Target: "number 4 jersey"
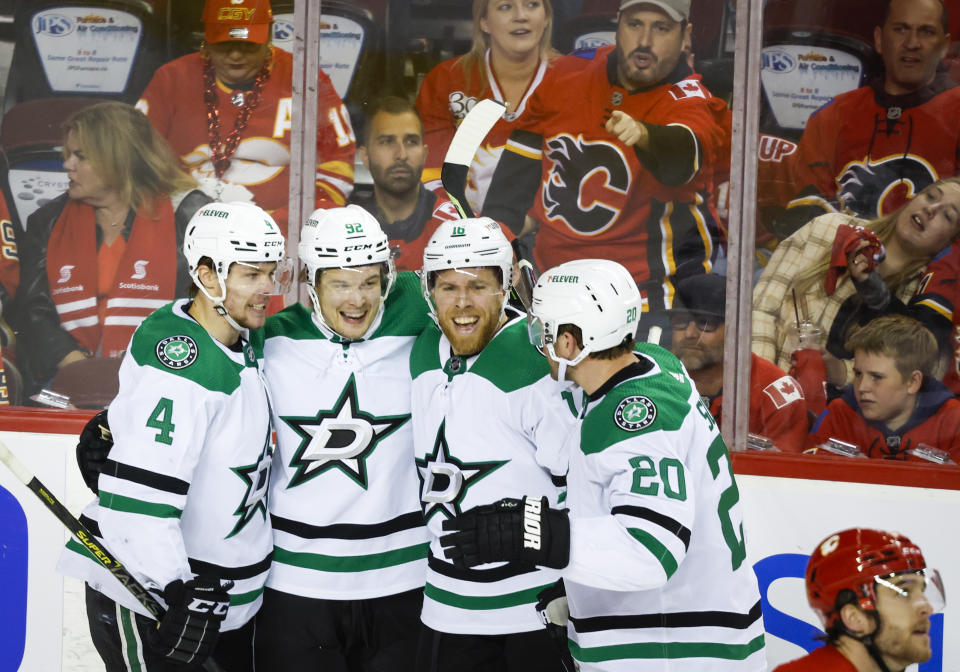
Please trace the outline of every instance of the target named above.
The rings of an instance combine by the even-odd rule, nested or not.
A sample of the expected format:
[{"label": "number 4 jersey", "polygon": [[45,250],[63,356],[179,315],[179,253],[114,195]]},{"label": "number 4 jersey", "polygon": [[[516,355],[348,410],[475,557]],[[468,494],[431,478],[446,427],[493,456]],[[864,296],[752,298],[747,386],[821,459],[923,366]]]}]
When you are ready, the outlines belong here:
[{"label": "number 4 jersey", "polygon": [[570,608],[570,648],[582,671],[635,671],[642,660],[643,670],[765,670],[763,625],[756,579],[745,555],[741,508],[728,452],[713,420],[680,361],[657,345],[637,344],[639,362],[620,371],[590,397],[581,414],[580,425],[569,442],[568,503],[572,518],[570,563],[563,572]]},{"label": "number 4 jersey", "polygon": [[[87,506],[81,519],[147,588],[160,588],[177,579],[187,580],[196,574],[232,581],[229,609],[221,630],[237,629],[251,619],[261,604],[273,543],[265,502],[272,455],[268,400],[252,347],[243,341],[236,351],[216,341],[186,311],[189,301],[181,300],[157,310],[136,329],[119,371],[119,392],[109,409],[109,422],[115,442],[99,479],[100,501]],[[92,587],[127,608],[144,615],[150,615],[77,541],[71,539],[61,557],[60,572],[86,580]]]}]

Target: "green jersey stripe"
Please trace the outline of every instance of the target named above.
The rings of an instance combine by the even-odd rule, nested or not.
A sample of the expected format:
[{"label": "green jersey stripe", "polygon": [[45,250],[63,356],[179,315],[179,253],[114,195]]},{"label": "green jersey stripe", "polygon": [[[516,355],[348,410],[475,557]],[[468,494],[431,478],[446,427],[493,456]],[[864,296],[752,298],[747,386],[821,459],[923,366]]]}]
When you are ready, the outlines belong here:
[{"label": "green jersey stripe", "polygon": [[134,620],[134,614],[129,610],[118,605],[118,609],[120,613],[120,631],[125,644],[124,648],[126,652],[127,661],[130,672],[143,672],[139,654],[140,648],[140,644],[137,635]]},{"label": "green jersey stripe", "polygon": [[133,513],[161,518],[181,518],[182,510],[171,505],[152,503],[100,490],[100,507],[122,512]]},{"label": "green jersey stripe", "polygon": [[571,654],[576,660],[585,663],[594,663],[614,660],[635,659],[660,659],[709,658],[731,660],[744,660],[764,647],[764,635],[761,634],[746,644],[727,644],[707,642],[657,642],[611,645],[592,647],[581,647],[572,640],[568,641]]},{"label": "green jersey stripe", "polygon": [[439,603],[458,608],[474,610],[483,610],[507,608],[529,604],[534,604],[537,600],[537,593],[554,584],[548,584],[502,595],[480,596],[465,596],[441,589],[427,582],[425,586],[425,596]]},{"label": "green jersey stripe", "polygon": [[677,561],[667,548],[657,539],[652,535],[644,530],[635,528],[627,528],[628,533],[636,539],[648,549],[661,564],[666,574],[668,579],[675,573],[678,567]]},{"label": "green jersey stripe", "polygon": [[290,551],[277,546],[274,547],[274,561],[307,569],[330,572],[358,572],[385,568],[425,559],[429,548],[429,542],[381,553],[352,556],[336,556]]},{"label": "green jersey stripe", "polygon": [[263,587],[245,593],[233,594],[229,595],[230,606],[237,606],[251,603],[255,601],[264,591]]}]

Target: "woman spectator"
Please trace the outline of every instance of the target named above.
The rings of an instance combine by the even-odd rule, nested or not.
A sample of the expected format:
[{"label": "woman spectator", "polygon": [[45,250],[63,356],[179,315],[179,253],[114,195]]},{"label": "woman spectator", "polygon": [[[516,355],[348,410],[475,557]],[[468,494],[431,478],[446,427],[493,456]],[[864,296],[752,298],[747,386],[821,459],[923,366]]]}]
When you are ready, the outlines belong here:
[{"label": "woman spectator", "polygon": [[[860,220],[847,215],[832,213],[815,218],[779,244],[754,289],[752,351],[786,370],[790,369],[792,348],[786,336],[796,326],[797,316],[820,327],[833,344],[846,342],[846,327],[863,304],[874,308],[890,298],[887,292],[905,303],[913,296],[926,265],[955,239],[960,229],[960,178],[947,178],[932,184],[898,210],[872,221]],[[840,387],[850,382],[849,363],[838,358],[851,356],[841,347],[829,346],[825,356],[828,383]],[[864,247],[870,244],[870,236],[851,228],[840,229],[841,225],[859,226],[872,232],[885,248],[885,257],[873,259]]]},{"label": "woman spectator", "polygon": [[550,46],[554,12],[549,0],[473,0],[473,41],[470,53],[439,63],[425,77],[416,100],[416,106],[424,127],[424,139],[429,149],[423,181],[439,180],[444,155],[458,124],[479,100],[491,98],[506,105],[504,116],[486,137],[474,160],[469,173],[467,197],[475,212],[480,213],[490,180],[503,147],[520,117],[524,114],[526,102],[546,76],[552,76],[559,70],[575,69],[589,62],[575,57],[563,57]]},{"label": "woman spectator", "polygon": [[193,188],[196,182],[183,172],[175,155],[143,114],[127,104],[105,101],[74,113],[64,124],[64,166],[69,178],[68,191],[30,215],[20,252],[22,265],[20,293],[24,293],[17,361],[36,386],[47,384],[61,367],[94,356],[118,358],[126,348],[133,331],[149,313],[177,297],[185,296],[191,283],[185,258],[179,253],[186,225],[193,213],[211,199]]}]

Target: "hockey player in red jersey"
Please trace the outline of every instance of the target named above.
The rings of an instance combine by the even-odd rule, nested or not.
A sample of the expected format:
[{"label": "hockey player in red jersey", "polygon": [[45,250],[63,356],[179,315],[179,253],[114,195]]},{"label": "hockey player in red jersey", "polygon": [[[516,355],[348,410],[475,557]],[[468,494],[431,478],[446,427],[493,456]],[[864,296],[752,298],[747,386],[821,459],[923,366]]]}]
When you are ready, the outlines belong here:
[{"label": "hockey player in red jersey", "polygon": [[422,185],[421,178],[428,148],[424,141],[424,131],[415,107],[406,99],[387,95],[375,102],[367,111],[367,122],[361,138],[358,155],[373,178],[373,197],[363,197],[355,192],[349,202],[361,206],[377,219],[395,252],[393,260],[398,271],[419,270],[422,264],[423,252],[428,242],[442,222],[461,218],[455,207],[450,201]]},{"label": "hockey player in red jersey", "polygon": [[718,240],[716,217],[710,206],[714,164],[722,143],[721,122],[726,103],[712,96],[682,58],[682,47],[690,35],[689,0],[638,1],[621,0],[615,46],[598,50],[592,62],[582,71],[554,79],[549,86],[541,86],[529,103],[530,122],[512,135],[495,174],[484,212],[519,232],[533,198],[534,227],[539,226],[533,254],[540,269],[580,257],[612,258],[628,268],[642,291],[644,312],[670,308],[674,281],[680,277],[710,271]]},{"label": "hockey player in red jersey", "polygon": [[941,0],[888,0],[874,34],[875,46],[884,63],[884,75],[868,85],[840,95],[810,117],[795,153],[788,159],[793,198],[787,205],[784,230],[793,230],[810,219],[825,212],[842,211],[868,220],[890,213],[933,182],[960,173],[960,118],[954,113],[960,103],[960,89],[939,66],[949,46],[947,7]]},{"label": "hockey player in red jersey", "polygon": [[854,383],[846,388],[841,396],[830,403],[815,427],[811,439],[812,445],[819,445],[833,438],[857,445],[867,457],[901,460],[927,460],[942,464],[947,456],[960,463],[960,403],[945,386],[931,375],[937,359],[937,345],[933,336],[915,320],[901,315],[889,315],[875,319],[848,339],[847,347],[854,352]]},{"label": "hockey player in red jersey", "polygon": [[824,539],[813,552],[806,568],[806,590],[809,604],[818,615],[826,630],[826,645],[797,660],[777,667],[773,672],[902,672],[908,665],[929,660],[932,654],[930,639],[930,616],[944,607],[945,598],[938,571],[928,568],[919,547],[902,535],[869,529],[856,528],[841,531]]},{"label": "hockey player in red jersey", "polygon": [[[292,112],[292,55],[271,45],[272,13],[269,0],[207,0],[204,10],[205,42],[199,53],[188,54],[158,69],[137,105],[171,145],[206,192],[217,200],[252,201],[272,214],[282,230],[286,232]],[[318,207],[343,205],[352,190],[355,141],[347,112],[327,76],[320,71],[318,84],[316,201]]]}]

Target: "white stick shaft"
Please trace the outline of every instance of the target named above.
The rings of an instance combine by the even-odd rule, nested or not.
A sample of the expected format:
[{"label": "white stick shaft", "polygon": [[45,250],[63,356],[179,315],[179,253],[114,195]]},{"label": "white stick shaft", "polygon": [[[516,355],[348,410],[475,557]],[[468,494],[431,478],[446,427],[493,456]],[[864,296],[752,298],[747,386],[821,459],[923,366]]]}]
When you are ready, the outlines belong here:
[{"label": "white stick shaft", "polygon": [[8,447],[0,440],[0,459],[22,483],[27,484],[33,479],[33,475]]}]

